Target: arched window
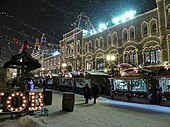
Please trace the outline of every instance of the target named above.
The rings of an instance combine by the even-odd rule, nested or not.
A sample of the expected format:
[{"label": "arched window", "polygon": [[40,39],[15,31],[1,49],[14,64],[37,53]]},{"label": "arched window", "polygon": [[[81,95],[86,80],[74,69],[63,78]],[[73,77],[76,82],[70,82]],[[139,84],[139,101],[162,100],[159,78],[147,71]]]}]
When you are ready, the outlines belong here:
[{"label": "arched window", "polygon": [[148,27],[148,23],[144,21],[141,25],[141,31],[142,37],[145,37],[149,35]]},{"label": "arched window", "polygon": [[79,40],[76,44],[76,51],[79,52],[80,52],[80,44]]},{"label": "arched window", "polygon": [[86,61],[86,70],[88,70],[89,71],[93,69],[93,66],[91,65],[93,65],[92,62],[93,61]]},{"label": "arched window", "polygon": [[69,49],[67,47],[66,51],[66,55],[69,55]]},{"label": "arched window", "polygon": [[124,62],[127,63],[131,64],[132,65],[136,66],[138,62],[137,59],[138,56],[136,51],[135,48],[131,48],[130,51],[126,52],[125,51],[124,58]]},{"label": "arched window", "polygon": [[128,32],[126,28],[122,31],[122,40],[123,42],[127,42],[128,38]]},{"label": "arched window", "polygon": [[158,47],[157,49],[151,48],[153,49],[145,50],[144,53],[144,61],[146,65],[156,64],[160,64],[160,50]]},{"label": "arched window", "polygon": [[152,32],[156,32],[157,28],[156,29],[156,24],[153,24],[152,27]]},{"label": "arched window", "polygon": [[107,37],[107,46],[111,46],[112,44],[112,37],[110,33]]},{"label": "arched window", "polygon": [[69,49],[69,55],[73,54],[72,53],[72,51],[70,47],[68,47]]},{"label": "arched window", "polygon": [[131,40],[135,39],[135,29],[132,25],[129,29],[129,33],[130,35],[129,36]]},{"label": "arched window", "polygon": [[99,40],[97,38],[95,41],[95,48],[98,48],[99,46]]},{"label": "arched window", "polygon": [[104,65],[104,60],[100,58],[99,57],[96,61],[96,70],[103,70],[105,68]]},{"label": "arched window", "polygon": [[113,34],[113,43],[111,44],[117,44],[118,39],[117,34],[115,31]]},{"label": "arched window", "polygon": [[72,53],[74,56],[75,52],[74,47],[74,43],[72,42],[70,45],[71,51],[72,49]]},{"label": "arched window", "polygon": [[89,41],[89,46],[88,46],[90,53],[92,50],[92,43],[93,42]]},{"label": "arched window", "polygon": [[157,20],[152,18],[149,23],[150,26],[150,30],[151,34],[154,34],[158,32],[157,27]]},{"label": "arched window", "polygon": [[101,48],[105,47],[104,46],[104,41],[103,37],[100,37],[99,46]]}]

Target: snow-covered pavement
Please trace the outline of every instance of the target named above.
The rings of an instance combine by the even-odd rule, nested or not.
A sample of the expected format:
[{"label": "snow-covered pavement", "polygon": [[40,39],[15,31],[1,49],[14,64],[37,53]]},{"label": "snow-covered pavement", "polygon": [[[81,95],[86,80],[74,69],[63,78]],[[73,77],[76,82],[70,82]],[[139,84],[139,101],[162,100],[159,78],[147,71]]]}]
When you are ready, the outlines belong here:
[{"label": "snow-covered pavement", "polygon": [[[49,109],[49,116],[44,118],[46,122],[45,127],[170,127],[170,107],[164,107],[153,105],[147,105],[131,103],[117,101],[111,100],[101,97],[100,96],[97,100],[97,104],[93,104],[93,99],[89,101],[89,105],[84,103],[85,102],[83,97],[84,96],[75,94],[75,103],[73,112],[68,112],[62,111],[62,100],[63,92],[53,91],[53,100],[52,105],[48,106],[45,107]],[[0,127],[21,127],[21,126],[18,122],[18,120],[6,120],[1,122],[0,123]],[[37,115],[33,116],[37,118]]]}]

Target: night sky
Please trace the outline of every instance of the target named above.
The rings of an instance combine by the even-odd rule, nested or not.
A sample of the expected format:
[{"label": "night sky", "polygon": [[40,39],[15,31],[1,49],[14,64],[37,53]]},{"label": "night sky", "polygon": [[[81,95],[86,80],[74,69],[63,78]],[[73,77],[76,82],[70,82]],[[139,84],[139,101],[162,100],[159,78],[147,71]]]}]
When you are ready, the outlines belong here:
[{"label": "night sky", "polygon": [[[100,22],[106,22],[119,15],[131,9],[136,10],[137,15],[148,11],[156,8],[156,4],[155,0],[0,0],[0,34],[21,39],[27,39],[35,42],[35,38],[40,38],[43,33],[47,34],[47,42],[56,42],[62,39],[62,34],[66,33],[72,29],[72,24],[77,20],[77,16],[82,12],[86,13],[93,25],[97,27]],[[4,14],[1,12],[7,12]]]}]

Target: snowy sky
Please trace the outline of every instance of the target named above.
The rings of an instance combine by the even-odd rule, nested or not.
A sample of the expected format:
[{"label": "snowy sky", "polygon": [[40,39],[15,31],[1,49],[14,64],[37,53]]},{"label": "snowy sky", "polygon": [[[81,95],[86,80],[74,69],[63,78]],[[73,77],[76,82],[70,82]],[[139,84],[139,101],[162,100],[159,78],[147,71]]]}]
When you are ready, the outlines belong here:
[{"label": "snowy sky", "polygon": [[[19,37],[24,35],[20,34],[25,34],[31,37],[40,38],[42,34],[40,33],[45,33],[49,35],[48,40],[54,41],[61,40],[63,34],[71,30],[72,29],[72,25],[76,20],[78,15],[82,12],[86,13],[89,17],[93,25],[96,26],[101,22],[107,22],[113,18],[131,9],[136,10],[137,14],[140,14],[150,10],[156,8],[156,4],[155,0],[0,0],[0,12],[5,12],[8,14],[0,14],[0,28],[2,34],[6,34],[10,36]],[[17,31],[21,32],[19,34],[15,34],[19,32]],[[8,17],[12,15],[14,17]]]}]

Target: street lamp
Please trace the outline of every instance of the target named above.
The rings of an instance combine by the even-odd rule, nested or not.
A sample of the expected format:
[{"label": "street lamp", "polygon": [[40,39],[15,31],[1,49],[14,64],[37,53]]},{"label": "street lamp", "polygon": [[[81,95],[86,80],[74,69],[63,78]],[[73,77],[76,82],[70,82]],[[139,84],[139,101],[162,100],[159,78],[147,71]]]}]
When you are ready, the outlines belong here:
[{"label": "street lamp", "polygon": [[63,68],[67,66],[67,64],[66,63],[62,63],[62,66]]},{"label": "street lamp", "polygon": [[113,61],[116,59],[115,55],[107,55],[106,58],[108,62]]},{"label": "street lamp", "polygon": [[107,54],[106,59],[108,62],[108,69],[112,71],[113,72],[114,71],[114,67],[115,63],[114,62],[116,59],[115,55],[108,55]]}]

